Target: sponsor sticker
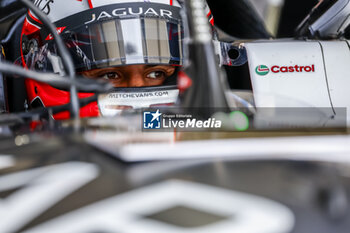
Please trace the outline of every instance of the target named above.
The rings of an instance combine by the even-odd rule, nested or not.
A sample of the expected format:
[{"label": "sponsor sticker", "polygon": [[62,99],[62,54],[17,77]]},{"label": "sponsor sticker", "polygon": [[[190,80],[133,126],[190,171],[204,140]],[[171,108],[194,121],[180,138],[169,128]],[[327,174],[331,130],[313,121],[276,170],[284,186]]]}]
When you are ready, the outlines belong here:
[{"label": "sponsor sticker", "polygon": [[260,65],[256,67],[256,73],[259,75],[264,76],[268,74],[270,70],[266,65]]},{"label": "sponsor sticker", "polygon": [[301,66],[302,65],[285,66],[281,66],[275,65],[271,66],[271,69],[267,66],[265,65],[261,65],[257,66],[255,70],[258,75],[263,76],[267,75],[271,70],[271,74],[272,73],[306,73],[315,72],[315,65],[313,64],[309,65],[307,65]]}]

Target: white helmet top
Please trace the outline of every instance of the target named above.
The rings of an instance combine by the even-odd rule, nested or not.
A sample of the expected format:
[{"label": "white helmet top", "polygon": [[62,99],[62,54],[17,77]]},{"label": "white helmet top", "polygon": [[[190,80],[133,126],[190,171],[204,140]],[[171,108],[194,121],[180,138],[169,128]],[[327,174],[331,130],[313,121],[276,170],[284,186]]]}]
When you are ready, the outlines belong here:
[{"label": "white helmet top", "polygon": [[175,0],[72,0],[34,0],[34,4],[40,8],[43,12],[47,14],[51,21],[54,22],[83,11],[99,7],[113,4],[124,3],[153,3],[164,4],[166,5],[180,7],[180,4]]}]

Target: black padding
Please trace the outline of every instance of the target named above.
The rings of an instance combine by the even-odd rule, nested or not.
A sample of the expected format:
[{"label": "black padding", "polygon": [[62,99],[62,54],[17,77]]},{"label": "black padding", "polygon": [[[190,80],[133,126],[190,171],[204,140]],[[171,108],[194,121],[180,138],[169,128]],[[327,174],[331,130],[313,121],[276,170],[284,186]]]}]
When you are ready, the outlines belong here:
[{"label": "black padding", "polygon": [[[8,106],[10,112],[21,112],[25,110],[25,102],[27,98],[27,95],[24,80],[22,79],[14,79],[7,77],[7,84]],[[6,58],[9,62],[14,62],[15,60],[20,58],[20,37],[23,23],[24,19],[24,15],[16,21],[13,25],[13,29],[10,30],[10,34],[6,35],[6,41],[1,41],[4,47]]]},{"label": "black padding", "polygon": [[212,12],[214,19],[215,25],[217,26],[230,35],[238,38],[251,39],[269,38],[270,36],[266,29],[262,20],[251,4],[248,0],[207,0],[209,6]]},{"label": "black padding", "polygon": [[278,30],[277,37],[293,37],[295,32],[296,28],[309,13],[313,7],[314,6],[318,3],[318,0],[285,0],[284,6],[282,10],[279,26]]}]

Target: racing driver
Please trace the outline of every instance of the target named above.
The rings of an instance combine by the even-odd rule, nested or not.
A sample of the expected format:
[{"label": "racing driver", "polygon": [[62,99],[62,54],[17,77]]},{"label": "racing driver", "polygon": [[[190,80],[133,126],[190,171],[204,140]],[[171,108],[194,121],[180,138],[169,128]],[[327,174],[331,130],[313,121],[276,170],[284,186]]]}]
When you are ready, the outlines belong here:
[{"label": "racing driver", "polygon": [[[108,116],[117,114],[122,109],[148,107],[173,104],[177,99],[179,91],[176,86],[177,73],[183,62],[183,28],[180,13],[181,6],[177,0],[61,0],[57,1],[49,0],[37,0],[33,3],[44,12],[55,25],[58,33],[64,41],[74,61],[75,68],[77,73],[91,79],[108,79],[116,89],[111,93],[99,95],[98,100],[81,108],[79,114],[83,117]],[[57,52],[57,47],[52,35],[47,31],[35,14],[29,11],[24,23],[21,38],[21,52],[22,62],[26,68],[55,73],[63,75],[62,62]],[[26,85],[29,101],[32,107],[43,106],[47,107],[67,104],[69,100],[69,92],[55,88],[51,86],[28,79]],[[69,111],[54,115],[54,119],[64,119],[69,117]],[[79,98],[90,97],[93,93],[79,93]],[[35,49],[24,49],[30,45],[36,45]],[[207,6],[208,16],[211,12]]]}]

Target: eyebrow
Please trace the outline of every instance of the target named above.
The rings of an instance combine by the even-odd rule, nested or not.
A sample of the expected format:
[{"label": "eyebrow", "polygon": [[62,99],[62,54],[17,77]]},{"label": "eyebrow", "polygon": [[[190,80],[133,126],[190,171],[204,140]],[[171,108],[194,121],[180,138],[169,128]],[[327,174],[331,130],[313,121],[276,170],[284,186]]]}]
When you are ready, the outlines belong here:
[{"label": "eyebrow", "polygon": [[[97,69],[80,72],[83,74],[85,73],[93,74],[97,74],[104,71],[111,71],[111,72],[115,69],[119,69],[123,71],[124,70],[128,68],[130,68],[128,64],[127,66],[120,66],[112,67],[108,67]],[[159,66],[165,66],[171,68],[176,68],[170,65],[156,64],[154,65],[142,65],[144,69],[149,68],[151,68]]]}]

